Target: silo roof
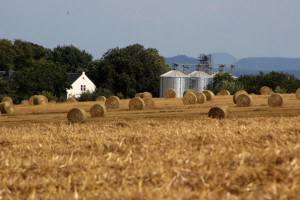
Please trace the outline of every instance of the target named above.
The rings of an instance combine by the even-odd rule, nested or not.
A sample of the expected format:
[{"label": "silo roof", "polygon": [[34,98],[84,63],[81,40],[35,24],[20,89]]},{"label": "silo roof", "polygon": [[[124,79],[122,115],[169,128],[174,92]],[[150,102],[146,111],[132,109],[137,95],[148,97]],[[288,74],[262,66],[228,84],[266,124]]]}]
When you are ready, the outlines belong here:
[{"label": "silo roof", "polygon": [[166,72],[166,73],[161,75],[160,77],[189,77],[189,76],[178,70],[172,70],[168,72]]},{"label": "silo roof", "polygon": [[201,77],[208,78],[212,78],[212,76],[203,71],[201,71],[197,70],[197,71],[192,72],[187,76],[194,77]]}]

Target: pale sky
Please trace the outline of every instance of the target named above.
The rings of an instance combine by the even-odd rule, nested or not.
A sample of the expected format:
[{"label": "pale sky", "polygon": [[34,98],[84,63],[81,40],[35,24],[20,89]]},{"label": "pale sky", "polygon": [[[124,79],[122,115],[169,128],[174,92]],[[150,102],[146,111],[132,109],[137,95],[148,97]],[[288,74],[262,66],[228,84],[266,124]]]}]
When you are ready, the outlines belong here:
[{"label": "pale sky", "polygon": [[238,58],[251,57],[300,57],[300,0],[0,0],[0,37],[11,40],[18,39],[35,43],[51,49],[59,45],[73,45],[92,54],[95,59],[100,59],[105,52],[112,48],[118,47],[122,48],[132,44],[138,43],[147,48],[157,48],[161,56],[170,57],[183,54],[192,57],[197,57],[202,53],[226,52]]}]

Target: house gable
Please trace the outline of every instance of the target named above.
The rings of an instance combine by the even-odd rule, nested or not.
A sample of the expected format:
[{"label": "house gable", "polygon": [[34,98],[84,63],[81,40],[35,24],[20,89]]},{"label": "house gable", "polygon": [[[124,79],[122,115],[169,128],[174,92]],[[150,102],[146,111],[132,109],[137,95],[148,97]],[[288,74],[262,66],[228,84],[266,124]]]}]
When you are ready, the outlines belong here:
[{"label": "house gable", "polygon": [[70,73],[69,75],[72,88],[67,90],[67,98],[72,97],[79,97],[81,94],[89,91],[90,92],[94,92],[96,88],[95,84],[86,76],[85,72],[82,72],[82,74],[78,73]]}]

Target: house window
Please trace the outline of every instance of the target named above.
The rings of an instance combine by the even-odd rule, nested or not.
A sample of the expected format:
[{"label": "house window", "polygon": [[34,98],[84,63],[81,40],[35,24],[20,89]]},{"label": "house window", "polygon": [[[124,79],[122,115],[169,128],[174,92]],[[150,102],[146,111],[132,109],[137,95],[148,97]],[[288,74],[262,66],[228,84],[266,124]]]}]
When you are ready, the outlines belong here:
[{"label": "house window", "polygon": [[86,91],[86,85],[81,85],[81,91]]}]

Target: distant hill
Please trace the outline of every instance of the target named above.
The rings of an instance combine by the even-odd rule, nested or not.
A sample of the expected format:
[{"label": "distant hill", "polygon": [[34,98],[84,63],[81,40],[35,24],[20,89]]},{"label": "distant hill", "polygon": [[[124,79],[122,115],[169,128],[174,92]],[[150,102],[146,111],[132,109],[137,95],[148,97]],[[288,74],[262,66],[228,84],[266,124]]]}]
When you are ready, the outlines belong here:
[{"label": "distant hill", "polygon": [[270,70],[268,71],[277,70],[300,70],[300,58],[291,58],[271,57],[251,57],[249,58],[244,58],[239,60],[235,63],[233,64],[238,68],[244,69],[261,70]]},{"label": "distant hill", "polygon": [[[170,57],[165,57],[165,60],[167,64],[171,67],[173,66],[173,63],[184,63],[195,64],[199,64],[199,59],[197,58],[189,57],[185,55],[176,55],[178,56]],[[224,52],[219,52],[217,53],[212,53],[213,57],[213,63],[220,64],[232,64],[238,61],[237,60],[234,56]],[[195,66],[192,66],[190,70],[192,71],[195,70]]]}]

